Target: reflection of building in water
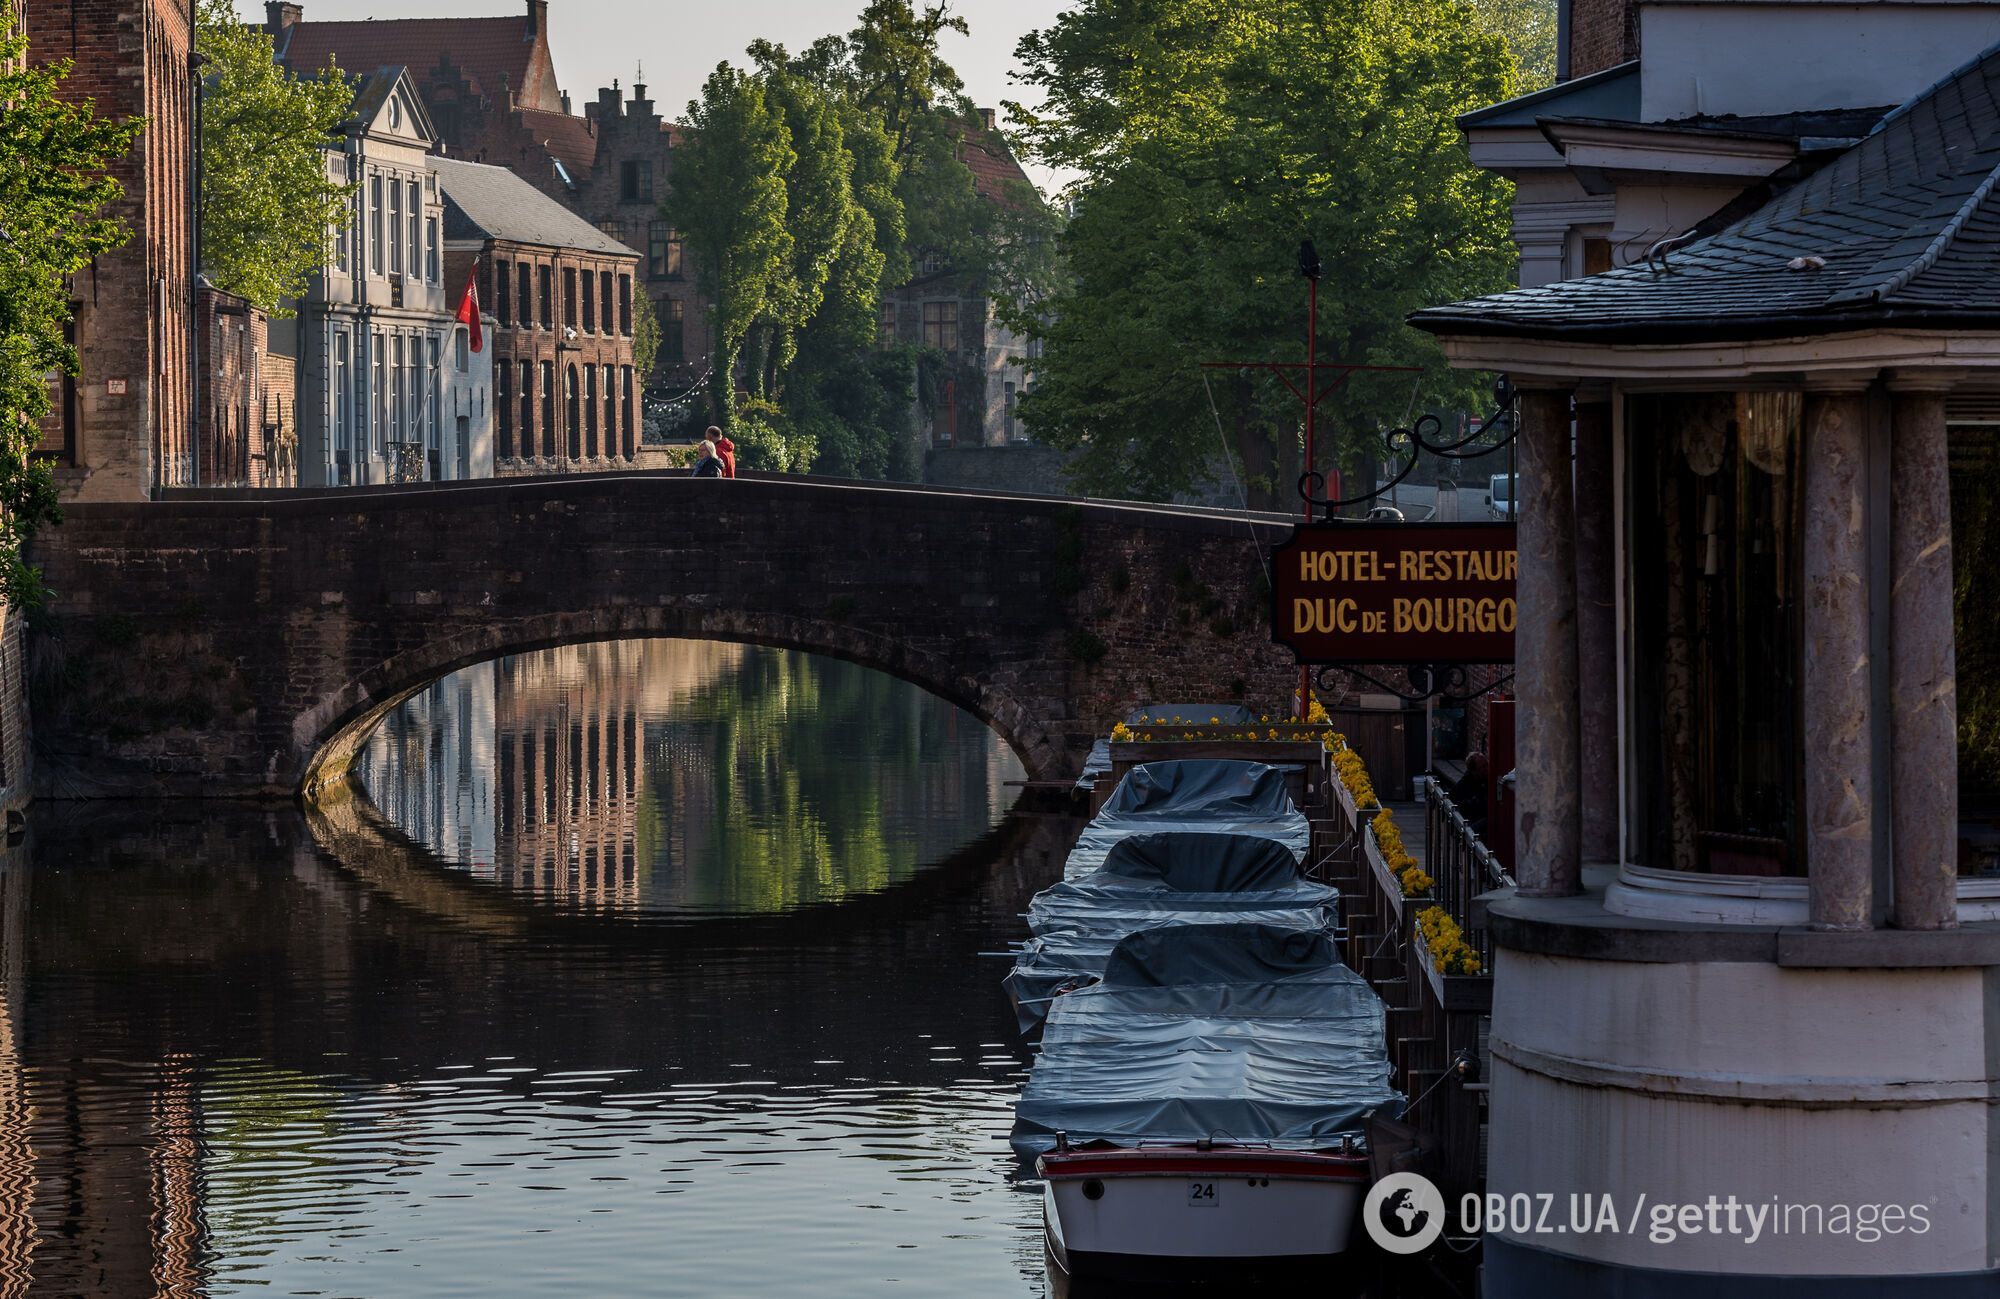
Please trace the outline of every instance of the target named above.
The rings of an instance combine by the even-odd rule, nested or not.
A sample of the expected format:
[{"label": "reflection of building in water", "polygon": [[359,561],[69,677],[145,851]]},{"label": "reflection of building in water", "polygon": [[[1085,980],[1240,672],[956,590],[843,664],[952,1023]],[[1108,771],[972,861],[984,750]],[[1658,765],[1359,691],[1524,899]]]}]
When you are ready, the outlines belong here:
[{"label": "reflection of building in water", "polygon": [[152,1090],[153,1141],[148,1148],[151,1164],[152,1245],[154,1299],[198,1299],[205,1291],[204,1256],[207,1242],[204,1220],[198,1097],[192,1061],[182,1057],[163,1061],[158,1085]]},{"label": "reflection of building in water", "polygon": [[495,858],[493,803],[495,687],[499,664],[484,663],[459,671],[422,690],[392,712],[370,738],[358,763],[376,806],[413,839],[445,859],[486,877],[493,875]]},{"label": "reflection of building in water", "polygon": [[[1000,820],[1022,768],[989,729],[950,705],[886,674],[812,655],[708,642],[660,639],[586,644],[509,657],[441,682],[392,715],[364,749],[359,766],[364,783],[387,818],[444,859],[470,868],[488,861],[498,883],[583,908],[770,912],[880,890],[945,857]],[[454,802],[453,788],[475,792]]]},{"label": "reflection of building in water", "polygon": [[0,1299],[15,1299],[28,1293],[31,1258],[36,1239],[33,1220],[34,1164],[31,1140],[34,1114],[29,1102],[19,1050],[19,1009],[24,990],[27,877],[24,854],[17,848],[0,848]]}]

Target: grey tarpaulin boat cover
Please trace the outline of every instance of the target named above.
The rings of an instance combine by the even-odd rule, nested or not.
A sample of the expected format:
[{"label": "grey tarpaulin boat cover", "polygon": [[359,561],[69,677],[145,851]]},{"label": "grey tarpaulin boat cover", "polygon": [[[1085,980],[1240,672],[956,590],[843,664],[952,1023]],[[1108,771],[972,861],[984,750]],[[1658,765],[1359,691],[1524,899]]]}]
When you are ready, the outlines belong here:
[{"label": "grey tarpaulin boat cover", "polygon": [[1297,860],[1304,860],[1311,838],[1307,819],[1291,801],[1282,769],[1250,761],[1189,759],[1141,764],[1130,769],[1075,843],[1065,866],[1065,878],[1073,881],[1099,868],[1113,844],[1134,834],[1179,831],[1209,831],[1262,837],[1283,843]]},{"label": "grey tarpaulin boat cover", "polygon": [[[1257,717],[1243,705],[1197,704],[1162,704],[1134,710],[1125,717],[1125,725],[1165,725],[1179,719],[1188,724],[1209,725],[1212,718],[1216,724],[1233,726],[1255,724]],[[1097,780],[1111,771],[1110,740],[1101,738],[1093,743],[1076,784],[1077,790],[1088,791],[1094,789]]]},{"label": "grey tarpaulin boat cover", "polygon": [[1400,1117],[1405,1099],[1390,1088],[1382,1002],[1359,976],[1341,964],[1332,940],[1321,934],[1234,923],[1145,929],[1125,937],[1112,952],[1100,984],[1062,996],[1051,1009],[1041,1048],[1018,1106],[1012,1144],[1025,1156],[1052,1149],[1056,1132],[1075,1143],[1189,1142],[1208,1138],[1294,1149],[1322,1149],[1376,1117]]},{"label": "grey tarpaulin boat cover", "polygon": [[1179,832],[1135,835],[1113,845],[1102,868],[1081,879],[1056,884],[1036,895],[1027,914],[1032,934],[1004,982],[1023,1032],[1031,1031],[1044,1017],[1050,999],[1066,986],[1076,986],[1097,977],[1116,942],[1140,928],[1227,920],[1331,933],[1337,921],[1337,889],[1305,879],[1287,847],[1273,840],[1245,835]]}]

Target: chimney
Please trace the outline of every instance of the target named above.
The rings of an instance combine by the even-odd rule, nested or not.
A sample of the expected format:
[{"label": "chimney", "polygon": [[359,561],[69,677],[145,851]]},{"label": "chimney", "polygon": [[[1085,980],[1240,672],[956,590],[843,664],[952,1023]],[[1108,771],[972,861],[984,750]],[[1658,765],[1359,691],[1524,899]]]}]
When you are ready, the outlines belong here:
[{"label": "chimney", "polygon": [[565,115],[570,115],[572,111],[570,95],[567,91],[561,91],[560,96],[561,112]]},{"label": "chimney", "polygon": [[285,0],[266,0],[266,31],[273,36],[280,35],[287,29],[299,23],[302,18],[302,5]]},{"label": "chimney", "polygon": [[979,111],[985,131],[992,132],[995,128],[995,108],[980,108]]},{"label": "chimney", "polygon": [[586,117],[594,116],[598,119],[608,121],[619,117],[621,97],[616,81],[609,88],[599,88],[595,105],[586,105]]},{"label": "chimney", "polygon": [[548,0],[527,0],[525,34],[529,40],[541,40],[546,38]]}]

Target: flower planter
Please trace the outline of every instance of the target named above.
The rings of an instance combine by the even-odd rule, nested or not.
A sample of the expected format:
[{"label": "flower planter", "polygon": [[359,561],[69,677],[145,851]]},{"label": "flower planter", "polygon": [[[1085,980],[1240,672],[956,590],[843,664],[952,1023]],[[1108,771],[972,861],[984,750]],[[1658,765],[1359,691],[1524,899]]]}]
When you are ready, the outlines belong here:
[{"label": "flower planter", "polygon": [[1377,843],[1372,825],[1363,831],[1364,854],[1379,888],[1386,899],[1400,929],[1405,919],[1404,898],[1399,881],[1389,869]]},{"label": "flower planter", "polygon": [[1493,986],[1490,973],[1475,975],[1442,975],[1437,970],[1427,944],[1419,936],[1411,945],[1430,991],[1441,1010],[1451,1012],[1491,1013]]}]

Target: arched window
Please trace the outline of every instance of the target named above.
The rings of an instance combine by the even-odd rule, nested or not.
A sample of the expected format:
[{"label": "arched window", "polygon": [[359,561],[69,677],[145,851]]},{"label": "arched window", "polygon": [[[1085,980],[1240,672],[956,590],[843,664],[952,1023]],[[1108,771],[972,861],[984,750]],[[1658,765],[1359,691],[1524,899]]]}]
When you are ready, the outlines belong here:
[{"label": "arched window", "polygon": [[557,434],[555,408],[555,387],[554,366],[552,361],[544,360],[540,362],[539,389],[541,404],[541,424],[542,456],[551,460],[555,459]]},{"label": "arched window", "polygon": [[521,433],[520,440],[520,453],[524,458],[535,455],[534,424],[533,370],[531,362],[522,359],[519,363],[519,392]]},{"label": "arched window", "polygon": [[597,367],[587,364],[582,368],[585,439],[585,455],[591,459],[597,458],[599,451],[598,407],[597,398]]},{"label": "arched window", "polygon": [[514,455],[512,381],[513,367],[504,362],[496,366],[495,379],[496,384],[495,403],[497,426],[498,455],[502,458],[509,458]]}]

